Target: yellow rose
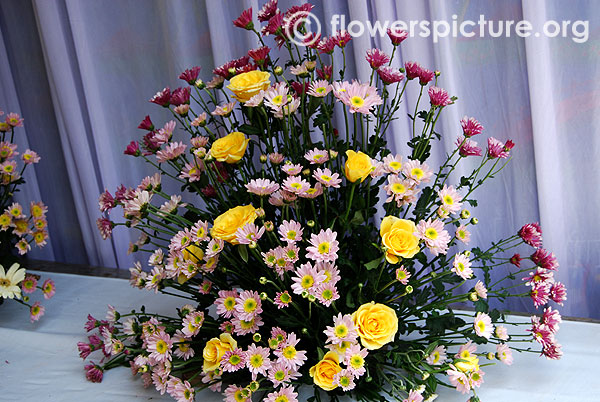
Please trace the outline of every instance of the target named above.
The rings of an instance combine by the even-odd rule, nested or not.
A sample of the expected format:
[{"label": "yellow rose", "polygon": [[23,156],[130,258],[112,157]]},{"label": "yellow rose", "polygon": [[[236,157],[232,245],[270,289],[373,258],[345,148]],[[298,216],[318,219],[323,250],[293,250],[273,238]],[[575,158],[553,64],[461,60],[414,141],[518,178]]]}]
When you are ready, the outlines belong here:
[{"label": "yellow rose", "polygon": [[386,253],[386,259],[389,263],[394,264],[398,263],[400,257],[407,258],[411,258],[420,251],[419,240],[414,234],[416,230],[415,223],[409,220],[401,219],[391,216],[386,216],[382,221],[380,228],[380,233],[383,245],[387,248]]},{"label": "yellow rose", "polygon": [[316,385],[327,391],[333,390],[338,386],[333,383],[334,376],[342,370],[341,366],[339,364],[339,358],[337,353],[329,351],[315,366],[310,368],[309,373]]},{"label": "yellow rose", "polygon": [[469,354],[469,356],[461,356],[460,359],[461,361],[455,360],[454,364],[459,370],[463,372],[478,371],[479,369],[479,361],[477,357]]},{"label": "yellow rose", "polygon": [[234,97],[239,101],[243,103],[247,102],[252,97],[257,94],[262,90],[266,90],[271,84],[270,77],[270,73],[256,70],[246,72],[235,76],[231,78],[230,83],[227,87],[229,89],[234,93]]},{"label": "yellow rose", "polygon": [[243,133],[239,132],[232,132],[226,136],[215,140],[210,150],[210,154],[219,162],[225,162],[231,164],[239,162],[244,155],[249,141]]},{"label": "yellow rose", "polygon": [[398,329],[398,319],[395,311],[386,305],[371,302],[362,305],[352,315],[353,322],[361,339],[362,346],[370,350],[378,349],[386,344],[393,341]]},{"label": "yellow rose", "polygon": [[238,206],[231,209],[222,214],[215,219],[211,230],[211,234],[213,238],[221,239],[235,245],[239,244],[236,238],[235,234],[238,229],[244,227],[246,224],[254,222],[257,216],[255,208],[251,205],[247,205],[243,206]]},{"label": "yellow rose", "polygon": [[185,248],[182,253],[184,259],[192,262],[196,264],[203,260],[204,256],[204,252],[200,247],[195,244],[191,244]]},{"label": "yellow rose", "polygon": [[234,350],[237,346],[237,341],[233,339],[231,335],[227,333],[222,333],[219,338],[213,338],[208,341],[203,351],[203,373],[213,371],[219,367],[221,359],[226,352]]},{"label": "yellow rose", "polygon": [[375,169],[371,162],[371,158],[367,155],[362,152],[356,152],[352,150],[347,150],[346,152],[347,160],[345,164],[345,175],[347,179],[351,182],[355,182],[358,180],[364,181],[367,176]]}]

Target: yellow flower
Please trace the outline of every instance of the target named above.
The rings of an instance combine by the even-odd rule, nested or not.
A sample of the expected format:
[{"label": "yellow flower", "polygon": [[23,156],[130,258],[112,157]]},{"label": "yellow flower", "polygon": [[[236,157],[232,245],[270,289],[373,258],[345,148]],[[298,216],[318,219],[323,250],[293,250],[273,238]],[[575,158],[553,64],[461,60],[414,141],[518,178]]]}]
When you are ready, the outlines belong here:
[{"label": "yellow flower", "polygon": [[361,183],[374,169],[370,157],[362,152],[356,152],[352,150],[347,150],[346,152],[347,160],[345,164],[345,175],[347,179],[351,182],[355,182],[360,179]]},{"label": "yellow flower", "polygon": [[190,244],[190,245],[186,247],[183,251],[183,258],[186,260],[191,261],[196,264],[200,262],[204,257],[204,252],[200,247],[195,244]]},{"label": "yellow flower", "polygon": [[231,209],[222,214],[215,219],[211,230],[211,234],[213,238],[221,239],[235,245],[239,244],[236,238],[235,234],[238,229],[244,227],[246,224],[254,222],[257,216],[255,208],[251,205],[247,205],[243,206],[238,206]]},{"label": "yellow flower", "polygon": [[386,258],[389,263],[394,264],[398,263],[400,257],[407,258],[411,258],[420,251],[419,240],[414,234],[416,230],[415,223],[409,220],[401,219],[391,216],[386,216],[382,221],[380,228],[380,234],[382,238],[382,242],[386,249]]},{"label": "yellow flower", "polygon": [[229,333],[222,333],[219,338],[213,338],[206,343],[203,352],[203,372],[205,373],[213,371],[219,367],[221,359],[226,352],[234,350],[237,346],[237,342]]},{"label": "yellow flower", "polygon": [[370,350],[378,349],[386,344],[393,341],[398,329],[398,319],[395,311],[389,307],[378,303],[371,302],[362,305],[352,315],[353,322],[361,339],[362,346]]},{"label": "yellow flower", "polygon": [[231,164],[239,162],[244,155],[249,141],[243,133],[239,132],[232,132],[226,136],[215,140],[211,148],[210,153],[217,161]]},{"label": "yellow flower", "polygon": [[338,386],[333,383],[334,376],[342,370],[341,366],[339,364],[339,358],[337,353],[329,351],[315,366],[310,368],[309,373],[313,379],[315,384],[321,388],[327,391],[333,390]]},{"label": "yellow flower", "polygon": [[266,90],[271,84],[270,77],[270,73],[256,70],[237,75],[231,78],[230,83],[227,87],[229,89],[234,93],[234,97],[239,101],[243,103],[247,102],[252,97],[257,94],[262,90]]},{"label": "yellow flower", "polygon": [[478,371],[479,369],[479,361],[477,357],[467,352],[469,356],[462,356],[461,354],[460,361],[455,361],[454,364],[459,370],[463,372]]}]

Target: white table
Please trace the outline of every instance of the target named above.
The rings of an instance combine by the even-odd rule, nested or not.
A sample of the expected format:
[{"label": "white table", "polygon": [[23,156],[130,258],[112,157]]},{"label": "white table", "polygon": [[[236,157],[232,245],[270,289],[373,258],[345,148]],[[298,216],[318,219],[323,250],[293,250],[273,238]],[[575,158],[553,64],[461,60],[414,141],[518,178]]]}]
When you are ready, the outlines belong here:
[{"label": "white table", "polygon": [[[168,395],[161,396],[152,388],[144,389],[141,380],[132,376],[128,368],[116,368],[105,373],[103,383],[97,384],[86,381],[83,361],[79,358],[76,343],[87,339],[83,328],[88,312],[98,318],[104,318],[108,302],[124,313],[145,304],[148,311],[171,315],[185,300],[131,288],[126,280],[39,272],[44,278],[51,277],[56,283],[57,293],[50,301],[43,300],[47,314],[38,322],[30,325],[28,311],[24,306],[8,301],[0,307],[0,401],[42,402],[47,401],[173,401]],[[600,383],[598,379],[600,356],[600,324],[567,321],[562,323],[558,336],[563,345],[564,357],[559,361],[548,361],[533,354],[515,354],[515,362],[510,368],[501,364],[486,368],[485,382],[478,392],[483,402],[547,402],[551,401],[570,402],[600,401]],[[464,402],[467,398],[456,391],[442,389],[438,402]],[[195,400],[199,401],[214,402],[223,400],[220,395],[203,391]]]}]

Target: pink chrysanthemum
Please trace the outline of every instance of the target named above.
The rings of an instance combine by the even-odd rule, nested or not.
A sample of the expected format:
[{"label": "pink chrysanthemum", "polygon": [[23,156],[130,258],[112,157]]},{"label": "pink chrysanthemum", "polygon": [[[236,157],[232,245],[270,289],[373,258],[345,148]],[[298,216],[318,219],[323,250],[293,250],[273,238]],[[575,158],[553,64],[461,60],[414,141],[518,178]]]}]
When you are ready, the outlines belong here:
[{"label": "pink chrysanthemum", "polygon": [[260,326],[264,324],[260,316],[256,315],[255,317],[250,320],[242,320],[235,318],[231,321],[234,326],[234,333],[238,335],[243,335],[252,334],[258,331]]},{"label": "pink chrysanthemum", "polygon": [[557,282],[553,283],[550,289],[550,298],[555,302],[560,305],[563,305],[563,303],[567,298],[567,291],[565,285],[560,282]]},{"label": "pink chrysanthemum", "polygon": [[530,292],[530,296],[533,302],[535,307],[537,308],[543,305],[547,304],[550,299],[550,284],[543,282],[537,282],[532,285],[532,288]]},{"label": "pink chrysanthemum", "polygon": [[163,363],[171,360],[171,354],[172,350],[173,342],[171,338],[166,332],[161,331],[154,334],[147,338],[147,350],[149,353],[149,358],[150,360],[158,363],[163,362]]},{"label": "pink chrysanthemum", "polygon": [[368,354],[368,350],[366,348],[362,348],[358,342],[349,346],[346,350],[344,356],[344,363],[347,367],[356,377],[360,377],[366,372],[365,363],[365,359]]},{"label": "pink chrysanthemum", "polygon": [[473,141],[468,138],[466,138],[459,136],[456,142],[456,146],[459,147],[459,154],[464,157],[471,156],[482,156],[482,149],[477,146],[477,142]]},{"label": "pink chrysanthemum", "polygon": [[282,387],[277,391],[268,394],[264,402],[298,402],[298,393],[296,393],[292,385],[287,385]]},{"label": "pink chrysanthemum", "polygon": [[288,369],[295,371],[299,369],[304,363],[307,359],[306,355],[306,351],[297,350],[296,345],[298,344],[299,340],[294,333],[290,333],[287,338],[285,342],[280,346],[280,348],[274,351],[275,355],[278,356],[278,362],[285,364]]},{"label": "pink chrysanthemum", "polygon": [[481,123],[472,117],[468,118],[469,117],[465,116],[461,119],[460,123],[465,137],[471,137],[480,134],[484,128]]},{"label": "pink chrysanthemum", "polygon": [[422,395],[422,390],[411,390],[408,395],[407,398],[402,401],[403,402],[423,402],[424,399]]},{"label": "pink chrysanthemum", "polygon": [[454,365],[450,365],[450,369],[447,370],[446,373],[450,382],[450,384],[456,388],[456,390],[464,394],[469,392],[471,388],[469,379],[466,374],[461,371],[457,370]]},{"label": "pink chrysanthemum", "polygon": [[274,385],[275,388],[282,384],[285,384],[300,376],[300,373],[294,370],[289,369],[285,363],[277,361],[271,365],[271,367],[268,372],[268,378]]},{"label": "pink chrysanthemum", "polygon": [[239,348],[237,348],[231,351],[227,351],[222,357],[220,362],[220,366],[224,372],[234,372],[239,370],[243,368],[246,364],[246,353]]},{"label": "pink chrysanthemum", "polygon": [[346,86],[345,90],[340,92],[336,95],[344,104],[350,107],[350,113],[356,113],[369,114],[372,107],[383,104],[381,97],[377,93],[377,89],[369,84],[362,84],[357,81],[353,81],[352,84]]},{"label": "pink chrysanthemum", "polygon": [[509,339],[508,331],[506,327],[502,326],[496,326],[495,331],[495,336],[499,339],[505,341]]},{"label": "pink chrysanthemum", "polygon": [[377,69],[377,73],[382,82],[387,85],[395,83],[402,81],[405,77],[403,73],[401,73],[398,69],[388,66],[382,66]]},{"label": "pink chrysanthemum", "polygon": [[228,116],[232,113],[235,107],[236,103],[235,101],[221,105],[217,106],[213,112],[210,113],[213,115],[226,117]]},{"label": "pink chrysanthemum", "polygon": [[265,231],[264,226],[259,227],[253,223],[247,223],[244,227],[240,228],[236,231],[236,240],[241,244],[254,244],[261,238]]},{"label": "pink chrysanthemum", "polygon": [[487,299],[487,289],[482,281],[478,281],[475,286],[474,289],[478,296],[479,297],[483,299]]},{"label": "pink chrysanthemum", "polygon": [[372,48],[366,52],[366,60],[370,65],[372,69],[376,70],[390,61],[390,57],[381,50],[376,48]]},{"label": "pink chrysanthemum", "polygon": [[21,158],[25,164],[33,164],[38,163],[41,159],[39,155],[34,151],[28,149],[22,154]]},{"label": "pink chrysanthemum", "polygon": [[325,274],[326,279],[322,282],[334,285],[338,283],[341,278],[339,271],[333,263],[327,262],[320,262],[315,265],[315,267],[320,273]]},{"label": "pink chrysanthemum", "polygon": [[465,244],[468,244],[470,241],[470,233],[467,229],[465,225],[460,225],[456,230],[455,234],[456,238]]},{"label": "pink chrysanthemum", "polygon": [[20,115],[16,113],[9,113],[6,115],[5,122],[8,124],[12,127],[22,127],[24,119],[20,117]]},{"label": "pink chrysanthemum", "polygon": [[416,160],[410,160],[403,165],[402,171],[404,175],[408,178],[413,180],[417,184],[429,182],[431,177],[433,176],[433,172],[426,163],[422,163]]},{"label": "pink chrysanthemum", "polygon": [[182,155],[186,151],[187,145],[182,142],[174,142],[168,144],[165,149],[157,152],[156,156],[159,163],[163,163],[167,161],[175,159]]},{"label": "pink chrysanthemum", "polygon": [[439,254],[446,254],[450,240],[449,233],[444,228],[443,222],[437,219],[432,222],[430,218],[426,221],[421,220],[416,227],[416,231],[415,235],[419,238],[425,241],[426,245],[432,254],[437,256]]},{"label": "pink chrysanthemum", "polygon": [[434,86],[429,88],[428,93],[430,98],[430,102],[432,106],[444,107],[452,103],[452,101],[447,91],[442,88],[436,87]]},{"label": "pink chrysanthemum", "polygon": [[354,377],[353,373],[348,369],[343,369],[334,375],[333,380],[333,384],[339,386],[343,391],[347,391],[351,390],[355,388]]},{"label": "pink chrysanthemum", "polygon": [[313,267],[310,263],[306,263],[301,265],[296,271],[295,275],[291,278],[294,283],[291,286],[293,293],[301,295],[305,291],[306,291],[314,295],[316,290],[316,287],[323,282],[327,277],[315,267]]},{"label": "pink chrysanthemum", "polygon": [[399,175],[388,175],[388,183],[383,187],[388,197],[385,201],[386,203],[395,201],[398,206],[399,207],[416,201],[416,195],[418,194],[419,190],[415,188],[415,182],[409,179],[402,179]]},{"label": "pink chrysanthemum", "polygon": [[21,288],[23,292],[23,293],[28,294],[35,292],[37,285],[37,280],[35,276],[31,275],[26,275],[24,280],[21,283]]},{"label": "pink chrysanthemum", "polygon": [[53,297],[56,293],[56,289],[54,281],[51,279],[46,279],[43,284],[42,286],[42,290],[45,299],[49,299]]},{"label": "pink chrysanthemum", "polygon": [[408,284],[408,281],[411,276],[410,272],[403,265],[397,269],[396,272],[396,280],[398,280],[401,284],[406,285]]},{"label": "pink chrysanthemum", "polygon": [[44,314],[45,312],[45,307],[40,304],[40,302],[35,302],[30,308],[30,320],[32,323],[39,320]]},{"label": "pink chrysanthemum", "polygon": [[252,376],[252,380],[255,381],[258,375],[265,376],[267,375],[267,372],[271,365],[271,362],[269,356],[271,351],[267,348],[254,345],[256,344],[251,344],[248,349],[245,353],[246,361],[245,359],[246,368],[251,372]]},{"label": "pink chrysanthemum", "polygon": [[405,63],[405,69],[407,77],[410,80],[414,79],[419,77],[419,74],[422,68],[419,63],[411,61],[409,61]]},{"label": "pink chrysanthemum", "polygon": [[188,381],[183,381],[179,380],[173,384],[171,390],[170,395],[175,398],[177,402],[193,402],[195,398],[195,390]]},{"label": "pink chrysanthemum", "polygon": [[288,161],[283,166],[282,164],[282,169],[287,175],[292,176],[297,175],[303,170],[302,166],[298,164],[294,164]]},{"label": "pink chrysanthemum", "polygon": [[491,337],[494,328],[491,319],[486,313],[478,312],[475,318],[473,326],[477,335],[488,339]]},{"label": "pink chrysanthemum", "polygon": [[421,68],[418,73],[418,76],[420,85],[424,86],[426,85],[433,80],[435,76],[435,72],[425,68]]},{"label": "pink chrysanthemum", "polygon": [[431,365],[436,366],[442,365],[445,361],[447,357],[446,350],[446,348],[442,345],[437,345],[432,351],[426,359],[426,362]]},{"label": "pink chrysanthemum", "polygon": [[518,235],[522,238],[525,243],[535,248],[538,248],[542,246],[542,231],[539,223],[530,223],[525,225],[518,231]]},{"label": "pink chrysanthemum", "polygon": [[278,309],[281,309],[289,306],[289,305],[292,301],[292,297],[288,292],[287,290],[283,292],[277,292],[275,298],[274,297],[274,302]]},{"label": "pink chrysanthemum", "polygon": [[258,178],[260,179],[253,179],[247,184],[245,186],[248,192],[261,196],[269,195],[278,190],[279,188],[279,184],[273,181],[266,179]]},{"label": "pink chrysanthemum", "polygon": [[315,97],[324,97],[331,92],[332,88],[328,81],[324,80],[318,80],[312,82],[309,87],[308,94]]},{"label": "pink chrysanthemum", "polygon": [[553,252],[549,252],[542,248],[538,248],[530,257],[533,262],[538,266],[544,269],[549,270],[556,270],[559,266],[558,262]]},{"label": "pink chrysanthemum", "polygon": [[291,193],[300,195],[306,193],[307,190],[310,189],[310,183],[304,179],[299,176],[289,176],[283,180],[282,187],[285,190]]},{"label": "pink chrysanthemum", "polygon": [[246,321],[250,321],[257,315],[262,314],[262,302],[259,295],[257,291],[251,291],[243,290],[235,300],[235,315],[238,319]]},{"label": "pink chrysanthemum", "polygon": [[463,204],[462,202],[462,197],[456,190],[453,186],[449,186],[449,187],[444,184],[443,188],[438,191],[438,195],[445,210],[451,213],[455,214],[459,212]]},{"label": "pink chrysanthemum", "polygon": [[509,143],[504,144],[498,140],[493,137],[488,137],[488,148],[487,153],[490,158],[501,158],[505,159],[509,157],[509,152],[510,148],[505,145]]},{"label": "pink chrysanthemum", "polygon": [[303,230],[301,224],[295,221],[283,221],[281,226],[279,228],[280,239],[285,242],[290,243],[294,243],[302,240]]},{"label": "pink chrysanthemum", "polygon": [[473,270],[469,267],[471,267],[471,263],[468,257],[464,254],[457,254],[454,259],[453,264],[451,271],[455,273],[458,276],[465,280],[470,279],[473,275]]},{"label": "pink chrysanthemum", "polygon": [[562,321],[560,314],[557,310],[553,310],[551,307],[547,307],[544,311],[541,322],[542,324],[547,325],[550,330],[555,333],[559,330],[559,325]]},{"label": "pink chrysanthemum", "polygon": [[319,231],[319,235],[311,234],[310,247],[307,247],[307,258],[311,259],[317,262],[334,262],[337,258],[337,252],[339,249],[339,243],[336,239],[337,233],[328,228],[328,229]]},{"label": "pink chrysanthemum", "polygon": [[312,164],[322,164],[329,160],[329,155],[327,151],[315,148],[315,149],[312,150],[307,152],[304,156],[304,158],[310,162]]},{"label": "pink chrysanthemum", "polygon": [[204,322],[205,317],[203,312],[199,311],[193,311],[186,315],[182,321],[182,333],[187,337],[192,337],[198,334]]},{"label": "pink chrysanthemum", "polygon": [[215,300],[216,310],[217,314],[225,318],[231,318],[234,313],[236,305],[236,300],[238,296],[238,292],[235,290],[228,291],[222,290],[217,293],[219,297]]},{"label": "pink chrysanthemum", "polygon": [[329,187],[339,188],[342,181],[339,177],[339,173],[333,173],[327,168],[322,169],[318,167],[313,173],[313,177],[318,181],[324,185],[324,186]]},{"label": "pink chrysanthemum", "polygon": [[339,312],[338,315],[333,318],[333,326],[327,326],[323,332],[327,337],[327,343],[330,343],[338,345],[344,342],[355,342],[358,335],[357,334],[351,315],[343,315]]}]

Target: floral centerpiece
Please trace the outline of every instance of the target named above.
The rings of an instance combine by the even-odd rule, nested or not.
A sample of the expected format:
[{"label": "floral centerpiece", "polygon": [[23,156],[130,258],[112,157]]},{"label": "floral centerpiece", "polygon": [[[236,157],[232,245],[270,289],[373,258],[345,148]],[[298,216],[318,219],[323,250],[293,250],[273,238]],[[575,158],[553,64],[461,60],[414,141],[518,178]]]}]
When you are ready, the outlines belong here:
[{"label": "floral centerpiece", "polygon": [[[214,75],[207,83],[200,79],[200,67],[189,68],[179,76],[188,86],[160,91],[149,101],[171,111],[174,119],[156,127],[148,115],[139,126],[146,135],[128,145],[124,153],[149,162],[158,171],[132,189],[122,185],[113,193],[101,193],[99,230],[106,239],[117,225],[139,231],[139,239],[130,245],[130,251],[147,253],[148,272],[139,261],[131,270],[132,286],[183,298],[181,308],[168,317],[145,311],[120,312],[112,306],[105,321],[90,316],[85,328],[96,332],[78,346],[83,359],[100,350],[100,359],[85,365],[88,379],[101,382],[104,370],[126,364],[148,384],[180,401],[191,401],[204,388],[222,392],[226,401],[297,401],[299,386],[314,387],[310,401],[321,401],[325,392],[333,401],[346,394],[363,401],[400,400],[416,402],[435,400],[439,384],[473,395],[484,380],[483,359],[511,364],[514,350],[538,352],[553,360],[562,354],[554,335],[561,318],[550,305],[522,331],[489,301],[528,296],[537,308],[566,300],[565,287],[552,278],[558,264],[553,254],[542,248],[542,233],[538,223],[526,224],[515,234],[484,249],[466,247],[477,221],[467,207],[477,205],[473,193],[507,164],[513,144],[490,137],[484,150],[474,140],[484,129],[474,117],[461,119],[462,134],[441,166],[435,169],[427,163],[431,148],[442,135],[435,130],[441,113],[457,100],[437,84],[440,74],[408,61],[402,70],[390,66],[397,48],[407,36],[406,32],[387,31],[395,51],[389,56],[379,49],[370,49],[365,56],[372,69],[369,82],[346,81],[345,52],[351,37],[343,31],[326,38],[304,35],[306,47],[291,41],[291,26],[301,30],[311,4],[280,11],[276,0],[268,2],[257,14],[262,26],[256,28],[249,8],[233,24],[255,33],[261,46],[213,70]],[[409,132],[405,132],[411,152],[407,155],[394,154],[386,146],[386,136],[409,84],[420,89]],[[458,178],[452,174],[459,163],[476,157],[479,162],[471,174]],[[194,194],[184,202],[181,194],[164,191],[162,179],[179,182],[182,192]],[[535,251],[523,258],[508,251],[526,244]],[[264,42],[272,37],[282,51],[278,59]],[[506,276],[493,280],[490,272],[503,264]],[[115,208],[123,208],[124,222],[109,218]],[[341,52],[343,66],[334,66],[334,52]],[[507,282],[528,272],[521,286]],[[524,339],[539,345],[523,348]],[[459,301],[465,309],[454,310]]]},{"label": "floral centerpiece", "polygon": [[[18,187],[26,182],[22,175],[27,167],[40,161],[40,156],[34,151],[28,149],[19,157],[18,147],[14,140],[15,128],[23,126],[23,120],[17,113],[7,113],[4,121],[0,121],[0,131],[1,135],[0,148],[0,217],[0,305],[6,298],[12,299],[29,307],[31,321],[37,321],[44,313],[44,307],[38,302],[29,305],[30,296],[26,295],[22,297],[22,293],[29,294],[40,288],[47,300],[55,294],[54,282],[49,278],[39,287],[37,283],[41,278],[37,275],[29,275],[17,262],[13,252],[17,250],[19,255],[25,255],[31,248],[31,243],[41,248],[46,245],[48,237],[46,216],[47,208],[41,201],[30,203],[28,210],[18,203],[13,201],[14,192],[19,191]],[[18,159],[21,159],[22,166],[19,170]],[[0,110],[0,117],[5,113]]]}]

